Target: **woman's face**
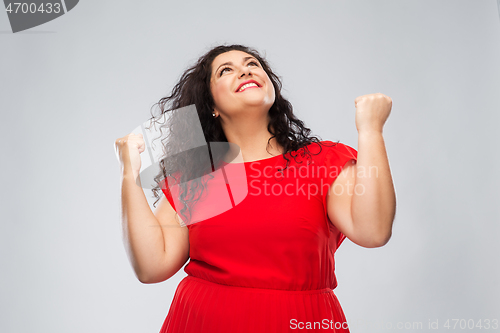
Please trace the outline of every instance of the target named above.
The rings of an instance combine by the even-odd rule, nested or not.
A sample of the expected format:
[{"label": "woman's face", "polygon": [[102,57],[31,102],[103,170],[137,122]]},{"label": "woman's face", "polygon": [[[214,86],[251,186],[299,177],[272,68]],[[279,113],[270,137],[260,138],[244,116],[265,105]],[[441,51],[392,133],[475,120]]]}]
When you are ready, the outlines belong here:
[{"label": "woman's face", "polygon": [[213,60],[212,65],[211,90],[215,105],[214,109],[217,116],[226,116],[230,117],[244,111],[256,112],[257,110],[261,110],[263,114],[267,114],[274,102],[275,98],[275,93],[274,86],[258,60],[249,54],[238,50],[233,50],[219,55]]}]

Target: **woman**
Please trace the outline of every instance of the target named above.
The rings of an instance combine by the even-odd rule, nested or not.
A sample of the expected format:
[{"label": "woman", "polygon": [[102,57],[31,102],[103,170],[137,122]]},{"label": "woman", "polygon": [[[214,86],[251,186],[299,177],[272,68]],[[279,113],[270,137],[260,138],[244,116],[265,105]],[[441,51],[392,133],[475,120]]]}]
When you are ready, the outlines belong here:
[{"label": "woman", "polygon": [[[371,248],[385,245],[390,238],[395,211],[395,194],[381,130],[392,108],[391,98],[381,94],[364,95],[355,99],[359,150],[332,141],[319,141],[293,114],[291,105],[281,94],[281,82],[257,51],[240,45],[214,47],[184,73],[171,95],[160,100],[161,113],[195,104],[206,142],[226,142],[239,146],[244,163],[228,163],[228,152],[213,155],[213,164],[228,170],[232,167],[243,167],[248,181],[248,192],[241,202],[210,217],[193,222],[192,216],[210,206],[190,205],[201,198],[193,199],[192,193],[210,187],[210,178],[201,186],[175,187],[160,181],[155,193],[163,193],[153,214],[139,184],[140,154],[145,150],[142,135],[131,134],[116,140],[115,145],[121,166],[122,184],[122,218],[127,251],[138,279],[144,283],[156,283],[169,279],[190,259],[184,270],[188,275],[180,283],[160,332],[286,332],[295,330],[349,332],[347,323],[340,305],[333,291],[337,284],[334,272],[334,252],[346,237],[358,245]],[[193,177],[182,178],[185,173],[194,173],[192,165],[188,171],[181,169],[183,163],[167,157],[161,165],[165,178],[175,175],[188,183]],[[165,144],[166,152],[179,148],[183,140]],[[177,127],[170,127],[180,135],[187,132]]]}]

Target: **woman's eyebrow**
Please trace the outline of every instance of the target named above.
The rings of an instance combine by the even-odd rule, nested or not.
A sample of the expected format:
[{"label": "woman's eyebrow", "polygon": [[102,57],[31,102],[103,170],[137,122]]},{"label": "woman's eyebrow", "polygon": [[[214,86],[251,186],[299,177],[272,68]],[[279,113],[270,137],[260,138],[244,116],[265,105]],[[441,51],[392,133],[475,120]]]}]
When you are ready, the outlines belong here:
[{"label": "woman's eyebrow", "polygon": [[[217,73],[220,67],[227,65],[233,65],[233,63],[231,62],[227,62],[222,64],[217,68],[216,73]],[[251,56],[247,57],[244,57],[243,59],[243,63],[250,59],[253,59],[258,60],[255,57]]]}]

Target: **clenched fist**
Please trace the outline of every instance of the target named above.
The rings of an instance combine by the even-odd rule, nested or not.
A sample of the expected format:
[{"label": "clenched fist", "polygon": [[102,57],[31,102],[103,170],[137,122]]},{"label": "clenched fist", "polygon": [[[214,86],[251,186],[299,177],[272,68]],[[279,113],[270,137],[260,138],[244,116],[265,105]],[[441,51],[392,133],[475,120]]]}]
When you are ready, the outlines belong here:
[{"label": "clenched fist", "polygon": [[141,165],[141,160],[140,155],[145,149],[145,143],[142,134],[137,134],[131,133],[121,138],[116,139],[114,144],[115,152],[123,174],[130,173],[133,175],[134,179],[137,179],[140,171]]},{"label": "clenched fist", "polygon": [[356,127],[359,132],[376,131],[381,133],[384,125],[392,109],[392,99],[384,94],[378,93],[370,94],[357,97],[355,101],[356,112],[355,117]]}]

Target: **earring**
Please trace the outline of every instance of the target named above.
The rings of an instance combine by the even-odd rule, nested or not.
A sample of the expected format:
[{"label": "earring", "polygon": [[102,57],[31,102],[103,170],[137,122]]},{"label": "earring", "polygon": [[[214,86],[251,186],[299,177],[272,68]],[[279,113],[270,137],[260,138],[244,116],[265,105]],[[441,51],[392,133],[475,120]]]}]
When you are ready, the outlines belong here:
[{"label": "earring", "polygon": [[212,113],[213,117],[216,117],[215,113]]}]

